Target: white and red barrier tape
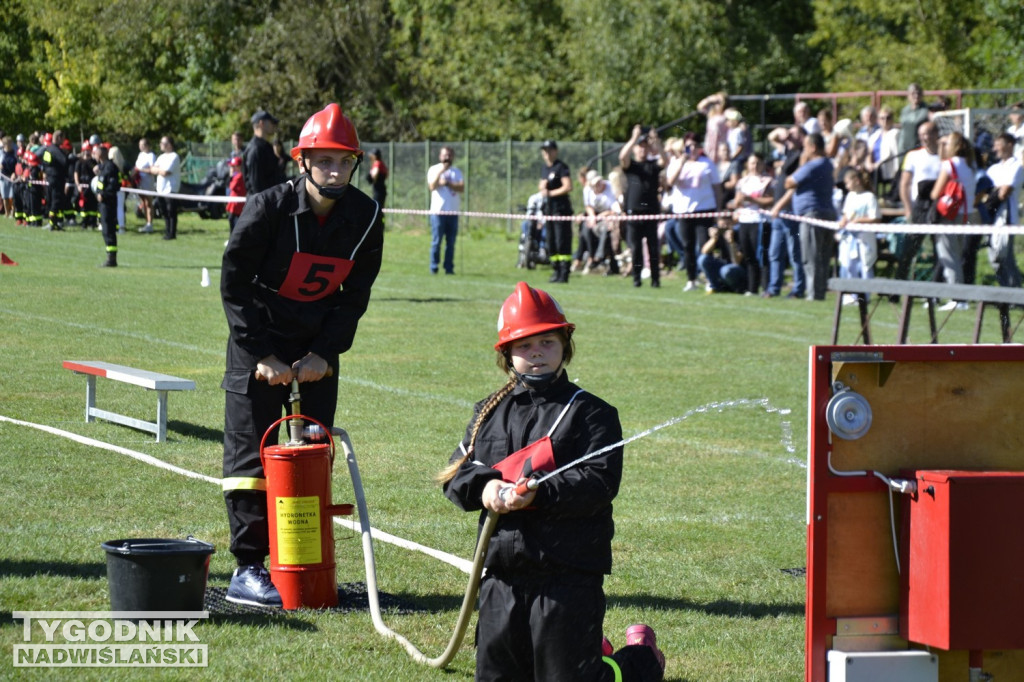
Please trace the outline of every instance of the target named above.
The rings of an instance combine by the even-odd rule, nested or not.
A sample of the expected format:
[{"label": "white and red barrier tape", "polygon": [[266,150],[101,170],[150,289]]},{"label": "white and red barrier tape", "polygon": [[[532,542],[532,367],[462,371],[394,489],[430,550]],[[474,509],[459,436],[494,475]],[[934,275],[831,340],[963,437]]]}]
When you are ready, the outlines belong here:
[{"label": "white and red barrier tape", "polygon": [[[857,223],[847,228],[852,231],[883,233],[950,234],[976,235],[1005,234],[1011,235],[1024,234],[1024,226],[1016,225],[930,224],[881,223]],[[561,216],[538,216],[526,214],[462,211],[434,211],[415,209],[384,208],[384,214],[421,216],[442,215],[486,219],[523,221],[529,220],[582,222],[588,217],[583,215]],[[681,214],[651,214],[637,215],[615,214],[602,216],[602,221],[663,221],[671,219],[734,217],[735,211],[716,211]],[[121,192],[143,196],[160,197],[210,203],[244,203],[246,198],[221,195],[195,195],[175,193],[161,193],[154,191],[121,187]],[[780,213],[780,217],[796,222],[804,222],[837,231],[841,229],[838,222],[803,217],[788,213]],[[761,208],[758,212],[770,220],[770,211]],[[36,184],[46,184],[45,181],[32,181]]]}]

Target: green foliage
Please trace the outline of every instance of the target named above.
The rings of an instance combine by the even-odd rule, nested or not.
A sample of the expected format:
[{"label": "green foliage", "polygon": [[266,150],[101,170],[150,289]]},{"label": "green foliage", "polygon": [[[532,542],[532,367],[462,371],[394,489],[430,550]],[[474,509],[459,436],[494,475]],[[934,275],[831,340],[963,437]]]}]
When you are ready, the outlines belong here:
[{"label": "green foliage", "polygon": [[40,89],[37,78],[36,54],[33,49],[34,33],[25,15],[22,0],[0,0],[0,16],[4,16],[4,30],[0,32],[0,64],[4,65],[0,73],[0,127],[13,132],[29,132],[38,125],[41,112],[48,107],[46,94]]},{"label": "green foliage", "polygon": [[[180,1],[154,4],[127,0],[0,0],[7,22],[0,43],[4,97],[0,98],[0,124],[21,130],[45,127],[125,139],[168,132],[193,141],[225,140],[233,130],[248,133],[248,119],[254,109],[265,107],[282,120],[281,137],[294,140],[305,119],[331,101],[339,101],[366,139],[405,141],[448,138],[493,141],[511,139],[622,140],[634,123],[663,124],[693,112],[695,103],[710,92],[779,93],[903,88],[913,79],[935,89],[960,84],[1018,86],[1024,70],[1016,56],[1024,49],[1022,5],[1014,0],[920,0],[855,0],[839,4],[825,0],[689,0],[624,0],[599,7],[585,0],[514,0],[496,5],[490,0],[328,0],[318,3]],[[788,102],[768,108],[770,120],[788,119]]]},{"label": "green foliage", "polygon": [[1008,55],[1019,55],[1024,48],[1024,34],[1019,30],[1024,17],[1024,6],[1012,0],[984,0],[977,2],[962,0],[856,0],[838,5],[828,0],[813,0],[815,29],[811,42],[824,52],[823,66],[829,87],[834,90],[902,89],[915,80],[927,88],[945,88],[957,83],[975,83],[980,80],[992,86],[1018,87],[1023,70],[1019,60]]}]

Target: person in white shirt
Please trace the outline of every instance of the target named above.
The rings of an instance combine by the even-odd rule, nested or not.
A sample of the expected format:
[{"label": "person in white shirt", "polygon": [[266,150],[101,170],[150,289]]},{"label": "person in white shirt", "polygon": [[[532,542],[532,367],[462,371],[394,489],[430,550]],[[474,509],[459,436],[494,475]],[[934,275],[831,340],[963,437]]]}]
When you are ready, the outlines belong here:
[{"label": "person in white shirt", "polygon": [[796,103],[793,109],[793,115],[795,124],[802,127],[807,135],[822,132],[821,124],[817,118],[811,115],[811,110],[809,104],[805,101],[801,101]]},{"label": "person in white shirt", "polygon": [[[856,225],[881,222],[881,215],[876,195],[870,189],[870,180],[865,170],[851,169],[845,173],[844,183],[848,192],[843,203],[839,227],[836,237],[839,242],[838,257],[840,268],[840,277],[867,279],[874,277],[874,266],[877,259],[877,237],[874,231],[856,231]],[[844,299],[844,303],[850,303],[852,299]]]},{"label": "person in white shirt", "polygon": [[[907,153],[904,159],[900,180],[899,191],[906,222],[912,224],[926,224],[931,204],[930,191],[941,170],[936,124],[930,121],[925,121],[919,125],[918,134],[922,146]],[[911,264],[926,236],[920,233],[906,233],[900,250],[895,276],[896,279],[908,279]],[[925,183],[923,189],[920,183]]]},{"label": "person in white shirt", "polygon": [[446,242],[443,263],[444,272],[449,275],[454,274],[454,260],[455,244],[458,231],[458,215],[439,215],[438,212],[458,212],[460,207],[460,196],[464,190],[464,180],[461,170],[453,166],[455,153],[451,147],[445,146],[439,151],[439,163],[428,168],[427,177],[428,186],[431,192],[430,221],[432,237],[430,252],[430,272],[437,275],[441,261],[440,252],[442,239]]},{"label": "person in white shirt", "polygon": [[1014,138],[1014,143],[1013,156],[1024,165],[1024,101],[1013,104],[1009,117],[1011,124],[1005,131]]},{"label": "person in white shirt", "polygon": [[[162,195],[177,193],[180,186],[181,176],[181,165],[180,158],[174,150],[173,139],[169,136],[162,136],[160,143],[161,153],[153,164],[146,168],[141,170],[156,177],[156,191]],[[161,196],[159,199],[165,223],[164,241],[176,239],[177,216],[177,201],[169,196]]]},{"label": "person in white shirt", "polygon": [[587,274],[591,269],[603,261],[607,262],[606,274],[619,274],[619,267],[615,257],[620,242],[618,222],[603,220],[605,216],[622,213],[621,208],[612,186],[595,170],[590,170],[587,174],[583,195],[586,215],[586,225],[594,237],[587,249],[591,256],[582,273]]},{"label": "person in white shirt", "polygon": [[[989,196],[989,205],[994,211],[996,225],[1017,225],[1021,222],[1018,207],[1022,187],[1024,183],[1024,168],[1019,160],[1014,155],[1015,140],[1011,134],[1003,133],[996,137],[993,148],[998,161],[986,171],[994,186]],[[1013,254],[1013,236],[994,234],[990,236],[989,258],[1001,286],[1021,287],[1022,278]]]},{"label": "person in white shirt", "polygon": [[[138,143],[139,153],[135,163],[138,179],[138,188],[142,190],[153,191],[155,186],[155,177],[144,170],[152,166],[157,159],[151,148],[147,138],[141,138]],[[146,225],[138,231],[150,234],[153,230],[152,226],[153,200],[152,196],[139,194],[139,203],[144,213]]]}]

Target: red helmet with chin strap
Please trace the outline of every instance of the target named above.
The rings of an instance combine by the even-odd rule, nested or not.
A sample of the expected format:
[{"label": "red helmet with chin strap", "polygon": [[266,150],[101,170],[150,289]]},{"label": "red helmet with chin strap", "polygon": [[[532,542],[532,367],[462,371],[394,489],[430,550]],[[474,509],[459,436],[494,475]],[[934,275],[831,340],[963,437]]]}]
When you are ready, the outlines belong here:
[{"label": "red helmet with chin strap", "polygon": [[541,290],[532,288],[524,282],[519,282],[516,286],[515,292],[506,299],[500,311],[497,324],[498,338],[495,349],[499,351],[510,342],[527,337],[560,329],[565,329],[571,334],[576,326],[568,322],[559,304],[547,293]]},{"label": "red helmet with chin strap", "polygon": [[308,119],[301,131],[297,145],[291,149],[291,155],[294,160],[301,165],[303,151],[310,149],[325,149],[348,150],[361,157],[364,153],[359,147],[359,139],[353,124],[349,118],[343,114],[341,107],[336,103],[331,103],[321,111],[314,114]]}]

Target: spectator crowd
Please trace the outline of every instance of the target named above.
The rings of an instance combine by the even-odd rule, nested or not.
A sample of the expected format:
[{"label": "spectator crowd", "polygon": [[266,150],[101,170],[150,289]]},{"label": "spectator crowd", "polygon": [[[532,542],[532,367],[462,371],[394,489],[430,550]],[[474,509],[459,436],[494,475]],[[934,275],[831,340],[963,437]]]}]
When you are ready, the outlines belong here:
[{"label": "spectator crowd", "polygon": [[[988,257],[1000,286],[1021,286],[1021,276],[1014,258],[1012,234],[955,234],[957,225],[1018,225],[1024,170],[1024,102],[1013,104],[1006,129],[994,135],[982,129],[973,142],[956,130],[940,131],[933,117],[946,103],[925,104],[921,87],[912,83],[903,109],[862,107],[857,120],[834,120],[831,106],[813,113],[806,100],[795,103],[792,124],[769,131],[770,154],[756,153],[748,124],[723,92],[708,96],[697,107],[708,125],[702,137],[694,132],[661,141],[656,129],[636,125],[607,178],[586,165],[575,174],[582,188],[583,210],[569,273],[631,276],[634,286],[660,287],[664,279],[680,278],[684,291],[731,292],[750,296],[824,299],[829,276],[871,278],[879,268],[894,278],[930,277],[950,283],[976,283],[978,251],[987,244]],[[523,223],[523,240],[539,241],[542,263],[554,223],[532,214]],[[936,266],[930,275],[914,265],[930,243]],[[930,234],[901,230],[899,224],[954,226]],[[946,215],[944,195],[963,194],[955,212]],[[965,303],[949,300],[943,309],[966,309]],[[542,193],[531,197],[528,206],[544,206]],[[557,264],[552,281],[568,281]],[[890,233],[876,223],[893,224]]]},{"label": "spectator crowd", "polygon": [[[637,287],[678,278],[684,291],[732,292],[751,296],[823,299],[829,276],[869,278],[882,268],[888,276],[906,279],[923,276],[915,263],[929,244],[935,260],[932,278],[951,283],[975,283],[980,249],[984,248],[1000,286],[1020,286],[1022,278],[1015,259],[1012,233],[960,234],[939,228],[934,234],[900,230],[898,223],[947,225],[1018,225],[1024,172],[1024,102],[1013,105],[1003,131],[981,130],[972,141],[957,131],[939,129],[933,116],[945,103],[926,104],[921,86],[910,84],[904,108],[863,106],[856,120],[834,119],[831,105],[814,112],[804,99],[794,104],[792,124],[768,131],[765,155],[756,151],[751,128],[723,91],[704,98],[696,107],[706,122],[705,130],[662,140],[657,129],[637,124],[607,178],[586,165],[573,174],[559,156],[557,141],[545,140],[540,150],[544,161],[537,194],[529,198],[530,216],[524,221],[520,253],[534,249],[536,258],[520,258],[520,265],[551,264],[553,283],[566,283],[571,273],[626,277]],[[127,167],[123,153],[95,134],[75,147],[63,131],[10,135],[0,132],[0,210],[19,224],[60,231],[71,225],[102,230],[103,192],[96,187],[99,166],[109,160],[116,169],[119,186],[140,189],[137,212],[145,222],[139,232],[152,232],[155,215],[164,219],[163,239],[175,239],[182,164],[172,136],[162,136],[156,152],[143,137],[134,166]],[[221,194],[240,198],[278,184],[287,177],[289,159],[281,154],[276,118],[261,108],[250,118],[254,133],[247,144],[239,133],[232,135],[232,153],[216,170],[223,175]],[[428,176],[432,212],[457,213],[463,179],[451,163],[455,151],[446,146]],[[431,272],[454,273],[453,254],[458,225],[457,215],[431,215]],[[117,192],[113,235],[103,232],[109,263],[116,260],[116,235],[126,233],[125,192]],[[375,149],[366,176],[383,208],[388,170]],[[227,205],[229,227],[239,218],[241,202]],[[583,199],[579,220],[571,222],[576,193]],[[960,197],[955,213],[942,210],[954,194]],[[890,233],[875,223],[894,223]],[[967,306],[950,300],[949,310]]]}]

